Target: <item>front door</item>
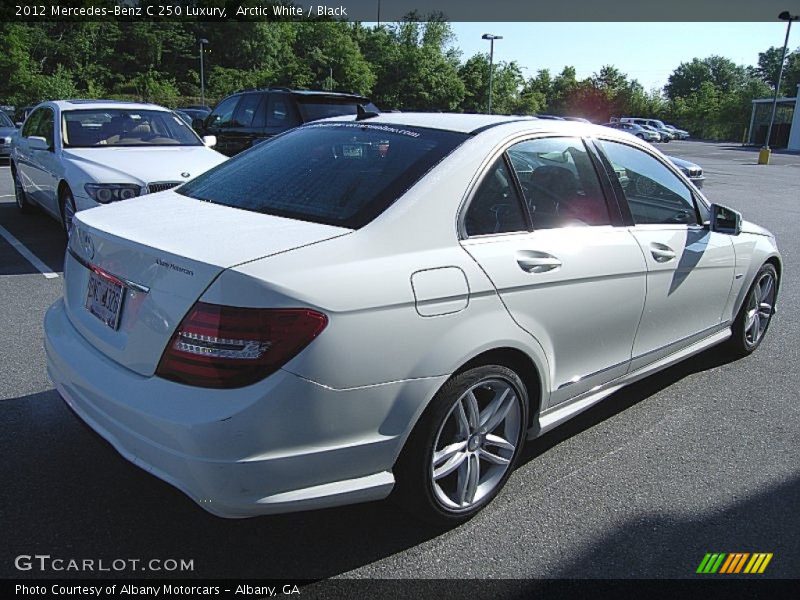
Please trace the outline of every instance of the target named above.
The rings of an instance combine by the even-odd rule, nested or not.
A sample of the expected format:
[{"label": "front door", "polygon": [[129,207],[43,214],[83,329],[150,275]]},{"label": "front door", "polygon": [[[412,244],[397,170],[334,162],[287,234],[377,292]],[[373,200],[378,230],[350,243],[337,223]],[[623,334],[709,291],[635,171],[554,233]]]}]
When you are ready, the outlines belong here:
[{"label": "front door", "polygon": [[724,308],[727,302],[734,276],[735,256],[730,236],[712,232],[704,223],[703,208],[691,190],[672,169],[654,155],[631,145],[601,139],[598,143],[615,172],[618,193],[625,197],[633,223],[630,230],[640,246],[647,265],[647,299],[633,350],[634,368],[650,362],[710,333],[720,327]]}]

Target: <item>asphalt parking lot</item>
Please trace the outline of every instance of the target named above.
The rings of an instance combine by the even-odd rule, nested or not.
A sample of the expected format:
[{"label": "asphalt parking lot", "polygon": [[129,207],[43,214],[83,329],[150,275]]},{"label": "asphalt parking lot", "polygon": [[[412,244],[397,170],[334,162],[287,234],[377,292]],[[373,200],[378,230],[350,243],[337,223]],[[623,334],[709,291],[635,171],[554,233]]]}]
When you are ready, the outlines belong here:
[{"label": "asphalt parking lot", "polygon": [[[419,524],[386,502],[306,513],[227,522],[207,514],[179,492],[128,463],[69,412],[47,379],[42,342],[43,312],[61,293],[62,277],[46,277],[0,236],[0,482],[0,520],[3,524],[0,577],[105,575],[20,572],[13,565],[19,554],[45,554],[65,558],[181,558],[194,560],[194,572],[169,574],[201,578],[504,578],[692,578],[705,552],[771,552],[775,555],[763,577],[800,578],[800,278],[800,155],[775,154],[771,166],[756,166],[757,152],[732,145],[674,141],[660,149],[701,164],[708,175],[704,191],[712,201],[731,206],[775,233],[786,263],[777,312],[765,342],[754,356],[730,363],[711,350],[618,393],[566,425],[528,445],[523,462],[496,501],[468,524],[444,533]],[[42,214],[20,215],[16,210],[8,167],[0,164],[0,226],[56,274],[61,274],[64,244],[58,224]],[[115,576],[160,576],[164,573],[122,573]]]}]

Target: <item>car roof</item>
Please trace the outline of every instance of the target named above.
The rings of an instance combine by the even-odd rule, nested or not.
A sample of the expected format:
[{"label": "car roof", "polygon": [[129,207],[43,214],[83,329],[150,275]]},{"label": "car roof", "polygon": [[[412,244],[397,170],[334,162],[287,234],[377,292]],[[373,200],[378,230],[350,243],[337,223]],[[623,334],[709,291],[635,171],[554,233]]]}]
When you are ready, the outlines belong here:
[{"label": "car roof", "polygon": [[[504,126],[504,130],[509,129],[522,131],[563,133],[569,135],[590,135],[617,131],[606,127],[577,121],[546,119],[528,116],[446,113],[402,112],[404,113],[384,113],[361,121],[366,124],[418,127],[464,133],[476,135],[484,131]],[[355,118],[352,114],[325,119],[314,123],[343,121],[352,122]]]},{"label": "car roof", "polygon": [[119,109],[142,110],[152,110],[169,111],[169,109],[159,105],[148,103],[114,100],[70,99],[72,100],[61,100],[49,102],[48,104],[54,105],[62,111],[74,110],[97,109]]},{"label": "car roof", "polygon": [[[384,124],[401,125],[466,133],[473,133],[497,125],[520,120],[532,122],[539,121],[535,117],[477,114],[444,113],[403,112],[397,113],[382,113],[364,120],[365,124]],[[325,119],[325,121],[352,121],[355,116],[349,115]]]}]

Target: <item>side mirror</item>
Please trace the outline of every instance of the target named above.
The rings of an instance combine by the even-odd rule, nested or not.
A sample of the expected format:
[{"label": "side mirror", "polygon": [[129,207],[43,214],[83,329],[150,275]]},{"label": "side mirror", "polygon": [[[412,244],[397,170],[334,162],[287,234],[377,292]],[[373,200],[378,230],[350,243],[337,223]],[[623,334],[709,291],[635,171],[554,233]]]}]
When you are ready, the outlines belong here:
[{"label": "side mirror", "polygon": [[50,150],[50,145],[44,137],[38,136],[30,136],[26,138],[28,142],[29,148],[33,150],[42,150],[46,151]]},{"label": "side mirror", "polygon": [[711,204],[711,216],[710,227],[711,231],[735,236],[741,234],[742,220],[742,214],[730,208],[715,204]]},{"label": "side mirror", "polygon": [[22,127],[23,123],[23,122],[19,121],[21,122],[15,122],[15,127],[19,129],[20,128]]},{"label": "side mirror", "polygon": [[207,135],[202,138],[204,145],[210,148],[214,147],[217,143],[217,137],[213,135]]}]

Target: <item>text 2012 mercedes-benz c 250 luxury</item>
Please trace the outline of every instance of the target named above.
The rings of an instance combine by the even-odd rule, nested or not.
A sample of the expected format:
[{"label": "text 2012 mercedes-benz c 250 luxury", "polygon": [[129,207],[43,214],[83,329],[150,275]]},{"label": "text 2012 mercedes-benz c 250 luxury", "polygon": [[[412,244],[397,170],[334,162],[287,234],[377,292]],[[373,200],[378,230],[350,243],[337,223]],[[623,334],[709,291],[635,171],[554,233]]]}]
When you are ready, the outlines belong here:
[{"label": "text 2012 mercedes-benz c 250 luxury", "polygon": [[393,496],[427,519],[456,524],[489,503],[508,479],[525,441],[548,431],[627,384],[719,343],[741,356],[758,348],[773,315],[782,265],[773,235],[729,209],[710,203],[664,155],[629,134],[587,124],[517,117],[433,114],[360,114],[305,125],[257,146],[173,190],[80,212],[75,216],[64,269],[64,296],[49,309],[45,322],[48,369],[60,395],[76,413],[129,460],[180,489],[216,516],[240,517],[339,505]]}]

